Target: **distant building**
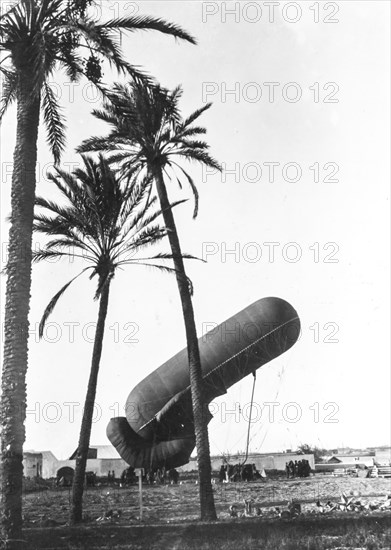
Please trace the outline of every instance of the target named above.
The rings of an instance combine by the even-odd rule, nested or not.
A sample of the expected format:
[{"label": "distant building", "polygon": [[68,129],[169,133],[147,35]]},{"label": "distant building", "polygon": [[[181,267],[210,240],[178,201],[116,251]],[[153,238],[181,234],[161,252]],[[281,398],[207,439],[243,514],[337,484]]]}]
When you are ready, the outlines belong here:
[{"label": "distant building", "polygon": [[23,460],[24,476],[27,478],[32,478],[36,477],[48,479],[56,476],[58,460],[51,451],[42,451],[38,452],[30,450],[23,453]]},{"label": "distant building", "polygon": [[389,446],[382,446],[378,447],[372,447],[368,449],[375,453],[375,461],[378,465],[385,466],[391,466],[391,447]]},{"label": "distant building", "polygon": [[[86,469],[86,471],[93,472],[99,477],[103,477],[108,475],[108,473],[114,471],[116,478],[119,478],[124,470],[129,466],[120,456],[116,450],[112,445],[98,445],[89,447]],[[56,471],[62,467],[67,466],[75,469],[76,463],[76,458],[77,448],[72,454],[68,460],[58,461]]]},{"label": "distant building", "polygon": [[[46,479],[55,478],[59,469],[65,466],[70,467],[74,470],[76,463],[76,451],[66,460],[58,460],[51,451],[44,451],[40,452],[32,451],[25,451],[23,455],[24,476],[29,478],[38,477]],[[109,445],[99,445],[89,447],[86,471],[94,472],[97,476],[102,477],[106,476],[113,471],[118,479],[122,473],[128,466],[128,465],[119,455],[113,446]]]},{"label": "distant building", "polygon": [[24,477],[31,478],[42,477],[43,461],[42,453],[33,451],[27,451],[23,453],[23,459]]},{"label": "distant building", "polygon": [[358,466],[362,466],[371,467],[374,465],[375,455],[374,453],[364,453],[360,454],[342,454],[334,455],[327,460],[327,464],[338,464],[341,468],[345,468]]},{"label": "distant building", "polygon": [[[285,467],[287,462],[306,459],[309,463],[312,470],[316,469],[315,468],[314,454],[302,454],[286,452],[284,453],[277,453],[249,453],[246,463],[249,464],[254,464],[259,471],[265,470],[269,470],[285,471]],[[192,456],[188,464],[182,466],[176,469],[183,472],[188,471],[197,470],[197,459]],[[211,456],[212,471],[218,472],[224,460],[223,456],[220,455],[216,456]],[[229,464],[236,464],[244,461],[245,455],[243,454],[237,454],[229,456]]]},{"label": "distant building", "polygon": [[41,451],[42,459],[42,478],[46,479],[56,477],[57,468],[58,460],[55,456],[51,451]]}]

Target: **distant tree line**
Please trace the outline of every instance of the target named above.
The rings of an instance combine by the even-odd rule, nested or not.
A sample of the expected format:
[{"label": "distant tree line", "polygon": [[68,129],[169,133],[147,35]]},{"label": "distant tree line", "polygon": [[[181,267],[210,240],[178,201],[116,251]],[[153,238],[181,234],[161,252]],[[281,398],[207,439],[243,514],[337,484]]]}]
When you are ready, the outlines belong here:
[{"label": "distant tree line", "polygon": [[312,446],[308,444],[302,444],[297,447],[296,453],[301,454],[313,454],[315,463],[320,463],[324,462],[324,458],[325,456],[330,454],[330,451],[324,448],[321,448],[316,446]]}]

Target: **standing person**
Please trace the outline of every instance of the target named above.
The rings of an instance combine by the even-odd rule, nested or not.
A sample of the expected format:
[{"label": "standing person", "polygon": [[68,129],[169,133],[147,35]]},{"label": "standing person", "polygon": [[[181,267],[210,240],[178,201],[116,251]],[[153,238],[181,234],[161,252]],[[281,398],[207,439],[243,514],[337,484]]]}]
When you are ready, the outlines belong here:
[{"label": "standing person", "polygon": [[290,468],[288,462],[286,462],[285,466],[286,476],[288,480],[290,476]]},{"label": "standing person", "polygon": [[155,476],[156,480],[157,485],[158,484],[161,484],[161,469],[159,468],[157,468]]},{"label": "standing person", "polygon": [[219,482],[224,482],[226,478],[226,469],[224,464],[222,464],[220,468],[219,475]]},{"label": "standing person", "polygon": [[120,486],[123,487],[121,486],[125,485],[126,474],[126,470],[124,470],[121,475],[120,478]]},{"label": "standing person", "polygon": [[179,475],[178,471],[175,469],[171,469],[168,473],[168,477],[170,484],[176,484],[178,483]]}]

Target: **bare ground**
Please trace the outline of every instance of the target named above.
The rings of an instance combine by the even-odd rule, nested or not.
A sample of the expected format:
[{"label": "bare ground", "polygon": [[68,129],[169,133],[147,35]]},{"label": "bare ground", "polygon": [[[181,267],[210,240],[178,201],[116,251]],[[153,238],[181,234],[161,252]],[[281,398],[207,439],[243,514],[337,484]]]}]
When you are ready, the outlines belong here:
[{"label": "bare ground", "polygon": [[[87,489],[84,500],[85,523],[73,529],[67,525],[70,492],[66,489],[55,489],[24,495],[24,505],[26,549],[123,549],[165,549],[197,550],[246,548],[279,549],[312,549],[363,548],[373,550],[391,548],[390,510],[364,510],[360,512],[336,511],[323,514],[315,502],[339,501],[342,492],[358,501],[375,506],[391,493],[390,479],[341,478],[320,475],[309,478],[293,480],[278,479],[262,482],[214,484],[215,501],[219,522],[201,523],[198,519],[198,487],[193,481],[176,486],[143,486],[143,520],[140,522],[138,487],[101,486]],[[285,520],[278,517],[275,507],[283,509],[291,499],[301,503],[303,513],[299,518]],[[232,518],[229,506],[236,505],[240,515],[244,510],[243,499],[249,499],[261,509],[261,516]]]}]

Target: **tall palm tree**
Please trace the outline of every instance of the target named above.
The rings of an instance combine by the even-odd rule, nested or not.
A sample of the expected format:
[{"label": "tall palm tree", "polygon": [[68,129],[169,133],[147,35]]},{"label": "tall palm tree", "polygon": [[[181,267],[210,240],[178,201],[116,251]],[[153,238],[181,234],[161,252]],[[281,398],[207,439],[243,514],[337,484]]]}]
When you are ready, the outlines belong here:
[{"label": "tall palm tree", "polygon": [[37,197],[36,201],[39,211],[35,213],[34,230],[51,237],[44,247],[33,255],[33,261],[41,261],[50,258],[79,258],[90,264],[64,285],[51,300],[45,310],[40,323],[39,332],[41,337],[46,321],[61,297],[74,280],[84,273],[90,270],[90,279],[97,277],[97,288],[94,299],[99,299],[99,310],[93,349],[90,373],[77,451],[70,520],[73,524],[82,520],[82,497],[97,383],[111,283],[117,269],[126,265],[147,265],[169,272],[175,272],[172,268],[161,264],[161,260],[170,259],[171,255],[159,253],[149,257],[137,257],[139,251],[160,241],[167,233],[156,220],[162,213],[153,206],[157,199],[150,199],[148,190],[151,184],[146,180],[138,184],[133,177],[124,185],[101,155],[97,161],[83,156],[84,168],[79,168],[70,174],[58,168],[50,177],[65,200],[60,203]]},{"label": "tall palm tree", "polygon": [[36,182],[37,142],[40,112],[46,125],[49,145],[57,164],[65,144],[65,122],[49,80],[57,69],[62,69],[69,80],[75,82],[85,76],[104,93],[100,60],[107,60],[113,67],[137,78],[143,78],[142,74],[123,57],[117,38],[123,30],[153,29],[193,43],[195,39],[179,27],[161,19],[144,16],[119,18],[101,22],[89,15],[89,6],[93,0],[17,0],[14,5],[0,16],[0,50],[3,54],[0,70],[3,81],[0,109],[0,119],[13,100],[17,105],[16,145],[14,152],[11,197],[11,223],[9,238],[5,315],[5,333],[1,413],[2,435],[2,507],[1,520],[4,538],[11,546],[13,539],[19,539],[22,520],[21,507],[23,444],[25,437],[24,423],[26,404],[25,382],[27,367],[28,320],[31,282],[31,251],[33,212]]},{"label": "tall palm tree", "polygon": [[142,82],[134,82],[127,85],[117,84],[104,102],[103,109],[92,111],[98,119],[108,122],[112,128],[111,133],[105,138],[94,137],[85,141],[80,147],[80,151],[102,150],[112,152],[116,161],[121,161],[124,173],[134,170],[140,174],[145,173],[153,180],[162,210],[171,248],[182,307],[187,341],[188,355],[199,477],[201,519],[215,519],[216,515],[211,482],[211,468],[207,421],[203,399],[203,383],[201,366],[192,300],[192,290],[188,282],[182,257],[181,248],[173,214],[170,208],[165,177],[170,179],[174,178],[181,187],[183,178],[189,184],[195,197],[194,218],[198,211],[198,192],[192,177],[181,165],[181,161],[194,161],[220,170],[220,164],[208,153],[209,145],[197,137],[206,133],[205,128],[193,124],[203,112],[210,108],[210,104],[206,104],[184,120],[181,115],[178,104],[182,92],[180,86],[171,92],[157,85],[149,85]]}]

